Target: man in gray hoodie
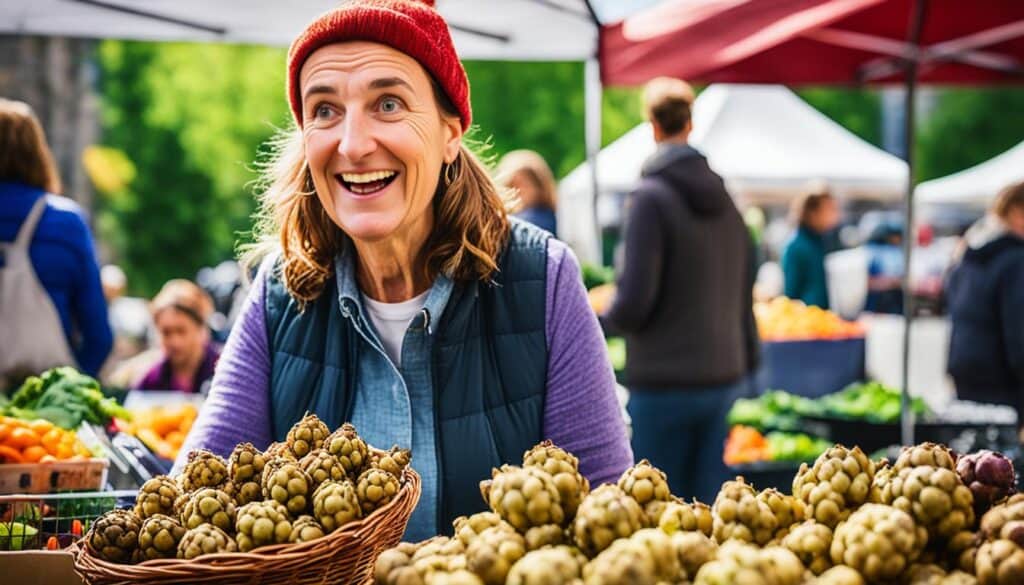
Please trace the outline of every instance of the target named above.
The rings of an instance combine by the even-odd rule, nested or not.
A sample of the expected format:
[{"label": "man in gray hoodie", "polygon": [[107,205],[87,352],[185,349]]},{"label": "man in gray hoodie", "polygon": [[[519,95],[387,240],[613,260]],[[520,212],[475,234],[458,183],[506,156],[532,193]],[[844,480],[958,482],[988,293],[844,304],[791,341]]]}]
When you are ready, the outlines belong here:
[{"label": "man in gray hoodie", "polygon": [[709,168],[706,158],[688,143],[694,94],[688,84],[678,79],[661,78],[651,81],[644,91],[645,113],[652,124],[657,150],[645,163],[640,184],[627,200],[624,240],[614,300],[602,320],[608,331],[624,335],[627,349],[626,377],[630,392],[628,409],[633,421],[632,447],[637,458],[646,458],[666,472],[674,494],[711,501],[727,474],[721,455],[727,431],[725,417],[732,402],[746,392],[748,376],[756,366],[760,346],[752,313],[753,243],[739,213],[720,176]]}]

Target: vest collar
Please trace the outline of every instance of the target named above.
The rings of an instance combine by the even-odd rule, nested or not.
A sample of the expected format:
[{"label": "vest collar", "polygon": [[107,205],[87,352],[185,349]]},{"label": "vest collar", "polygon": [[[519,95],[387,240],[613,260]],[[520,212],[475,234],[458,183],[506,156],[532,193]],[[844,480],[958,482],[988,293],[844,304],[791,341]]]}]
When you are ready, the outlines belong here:
[{"label": "vest collar", "polygon": [[[343,315],[347,318],[355,316],[357,323],[362,322],[364,310],[362,300],[362,295],[357,282],[355,271],[355,253],[352,245],[347,242],[335,259],[335,271],[339,305]],[[413,325],[430,329],[443,312],[450,298],[454,285],[452,279],[443,274],[439,274],[435,279],[428,294],[423,310]]]}]

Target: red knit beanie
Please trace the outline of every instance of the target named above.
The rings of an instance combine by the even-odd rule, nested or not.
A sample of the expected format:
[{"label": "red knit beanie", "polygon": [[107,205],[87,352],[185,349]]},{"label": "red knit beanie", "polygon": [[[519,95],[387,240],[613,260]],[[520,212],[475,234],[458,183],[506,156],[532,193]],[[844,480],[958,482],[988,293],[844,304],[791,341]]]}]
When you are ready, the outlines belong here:
[{"label": "red knit beanie", "polygon": [[433,6],[434,0],[350,0],[314,20],[293,42],[288,53],[288,67],[287,90],[292,112],[299,127],[303,125],[299,77],[304,62],[316,49],[332,43],[361,40],[385,44],[414,58],[433,76],[459,112],[463,130],[468,130],[471,122],[471,111],[468,79],[455,50],[447,24]]}]

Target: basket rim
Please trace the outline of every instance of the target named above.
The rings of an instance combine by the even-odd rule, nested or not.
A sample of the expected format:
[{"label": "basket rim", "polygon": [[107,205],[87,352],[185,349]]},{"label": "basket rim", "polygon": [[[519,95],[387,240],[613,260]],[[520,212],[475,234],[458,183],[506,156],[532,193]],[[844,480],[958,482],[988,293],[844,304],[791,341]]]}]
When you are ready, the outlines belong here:
[{"label": "basket rim", "polygon": [[301,558],[307,556],[309,550],[336,540],[341,541],[361,534],[365,529],[378,526],[380,518],[399,506],[409,506],[410,510],[417,506],[421,493],[421,477],[411,467],[407,467],[403,474],[405,481],[396,497],[384,506],[375,510],[370,515],[351,522],[322,537],[302,543],[288,543],[264,546],[248,552],[212,553],[192,559],[154,559],[129,565],[110,562],[91,554],[83,538],[73,544],[70,551],[74,555],[76,568],[80,567],[80,557],[89,556],[89,562],[109,571],[120,571],[126,567],[155,569],[206,566],[213,568],[227,564],[251,563],[257,564],[269,557],[279,560],[288,560]]}]

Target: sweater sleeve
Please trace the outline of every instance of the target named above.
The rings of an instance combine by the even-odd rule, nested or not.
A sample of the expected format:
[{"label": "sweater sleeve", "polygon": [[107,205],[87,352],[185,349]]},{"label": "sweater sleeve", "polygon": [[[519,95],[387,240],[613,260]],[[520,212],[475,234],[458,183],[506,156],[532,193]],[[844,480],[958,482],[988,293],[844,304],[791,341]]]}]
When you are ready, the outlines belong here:
[{"label": "sweater sleeve", "polygon": [[781,261],[781,265],[784,276],[784,295],[792,299],[803,300],[805,291],[805,281],[807,273],[806,267],[807,261],[799,242],[794,239],[784,250]]},{"label": "sweater sleeve", "polygon": [[265,263],[255,279],[217,364],[209,395],[175,462],[174,473],[178,473],[187,461],[187,455],[192,449],[204,448],[222,456],[228,456],[237,443],[250,442],[262,450],[272,441],[271,431],[269,389],[270,361],[265,315],[265,281],[269,267]]},{"label": "sweater sleeve", "polygon": [[573,453],[579,458],[581,471],[594,486],[616,480],[634,460],[627,436],[622,411],[616,396],[616,386],[605,343],[596,318],[588,303],[578,263],[574,255],[564,243],[551,239],[549,245],[546,297],[546,334],[548,345],[547,391],[544,412],[544,435],[557,445]]},{"label": "sweater sleeve", "polygon": [[653,194],[640,189],[631,195],[625,228],[622,263],[616,282],[616,292],[611,306],[603,317],[610,330],[617,333],[631,333],[642,329],[647,323],[654,309],[661,287],[664,241],[665,237],[658,207]]},{"label": "sweater sleeve", "polygon": [[113,344],[113,335],[109,321],[107,304],[103,292],[93,240],[88,226],[80,215],[74,214],[75,219],[70,229],[74,231],[75,244],[81,253],[82,266],[70,300],[73,321],[80,336],[80,341],[73,349],[75,359],[82,370],[92,376],[96,376],[111,351]]}]

